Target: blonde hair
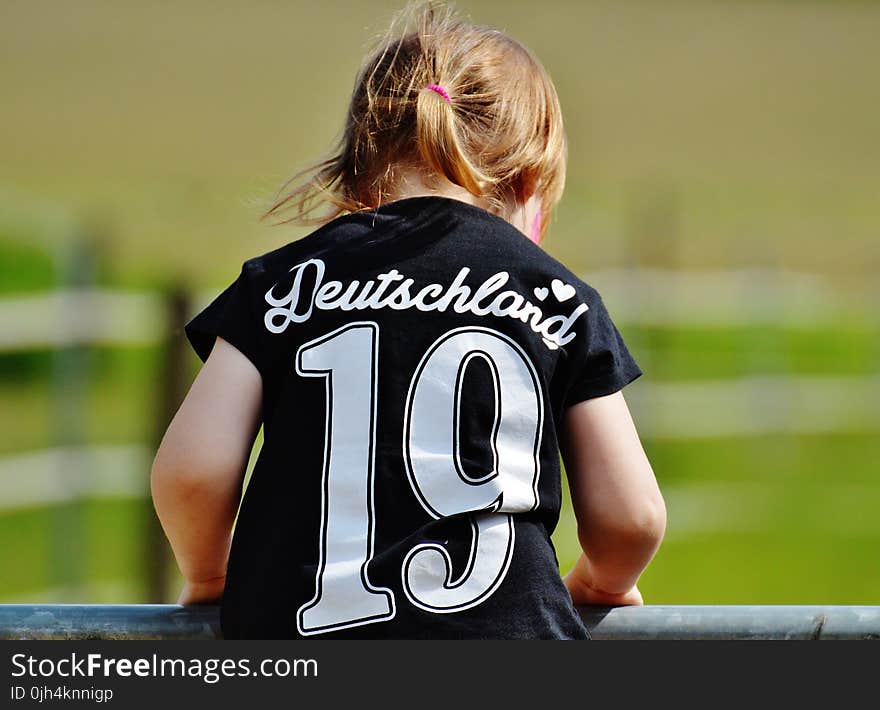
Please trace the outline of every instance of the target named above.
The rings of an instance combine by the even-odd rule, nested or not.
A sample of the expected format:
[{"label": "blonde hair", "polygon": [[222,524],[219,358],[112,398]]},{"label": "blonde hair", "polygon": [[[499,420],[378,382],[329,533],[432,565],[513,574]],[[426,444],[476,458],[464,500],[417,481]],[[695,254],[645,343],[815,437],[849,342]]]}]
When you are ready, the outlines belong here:
[{"label": "blonde hair", "polygon": [[407,7],[397,16],[386,34],[364,63],[355,83],[344,131],[332,155],[292,177],[263,217],[276,217],[280,223],[319,224],[345,213],[378,207],[392,191],[401,167],[416,167],[430,180],[439,175],[487,202],[491,211],[502,212],[509,198],[523,199],[537,190],[542,198],[542,236],[564,188],[567,147],[560,106],[553,82],[540,62],[525,46],[498,30],[465,22],[448,7],[431,2]]}]

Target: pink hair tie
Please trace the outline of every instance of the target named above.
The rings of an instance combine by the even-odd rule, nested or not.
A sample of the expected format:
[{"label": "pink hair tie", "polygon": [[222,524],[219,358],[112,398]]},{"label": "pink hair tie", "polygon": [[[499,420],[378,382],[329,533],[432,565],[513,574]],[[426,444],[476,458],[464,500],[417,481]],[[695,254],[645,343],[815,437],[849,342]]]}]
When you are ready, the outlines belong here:
[{"label": "pink hair tie", "polygon": [[440,95],[447,103],[451,103],[451,100],[447,91],[443,87],[438,84],[428,84],[425,88],[429,90],[433,91]]}]

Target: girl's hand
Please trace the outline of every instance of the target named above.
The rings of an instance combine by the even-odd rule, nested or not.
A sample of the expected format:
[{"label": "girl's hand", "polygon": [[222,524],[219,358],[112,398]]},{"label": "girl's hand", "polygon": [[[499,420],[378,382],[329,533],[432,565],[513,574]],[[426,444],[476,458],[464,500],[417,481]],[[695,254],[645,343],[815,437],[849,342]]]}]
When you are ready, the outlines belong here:
[{"label": "girl's hand", "polygon": [[218,603],[222,598],[226,579],[225,576],[201,582],[186,582],[178,599],[177,603],[181,605],[188,605],[211,604]]},{"label": "girl's hand", "polygon": [[609,592],[593,587],[587,558],[582,554],[573,568],[563,579],[575,605],[625,606],[630,605],[638,606],[643,605],[643,597],[635,584],[630,590],[620,593]]}]

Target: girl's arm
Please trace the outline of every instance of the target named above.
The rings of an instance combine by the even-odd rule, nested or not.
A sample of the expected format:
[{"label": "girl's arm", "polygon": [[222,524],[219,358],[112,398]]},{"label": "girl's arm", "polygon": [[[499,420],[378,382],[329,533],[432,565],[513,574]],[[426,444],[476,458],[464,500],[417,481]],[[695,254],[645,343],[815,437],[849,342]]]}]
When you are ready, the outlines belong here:
[{"label": "girl's arm", "polygon": [[222,596],[233,524],[241,497],[244,476],[251,451],[261,421],[262,382],[260,373],[247,357],[226,341],[218,337],[209,357],[197,376],[162,440],[151,470],[151,488],[155,507],[186,583],[178,603],[203,603],[217,600]]},{"label": "girl's arm", "polygon": [[562,436],[560,441],[578,526],[578,537],[583,553],[564,580],[576,604],[642,604],[642,599],[635,583],[658,549],[665,531],[666,519],[665,504],[652,469],[640,441],[622,392],[583,401],[567,409],[564,415]]}]

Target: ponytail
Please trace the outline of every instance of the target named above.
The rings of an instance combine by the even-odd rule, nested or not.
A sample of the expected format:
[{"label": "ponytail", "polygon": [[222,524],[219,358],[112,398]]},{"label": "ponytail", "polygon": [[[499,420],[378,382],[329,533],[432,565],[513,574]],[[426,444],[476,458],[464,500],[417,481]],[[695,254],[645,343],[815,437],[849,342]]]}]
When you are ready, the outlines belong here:
[{"label": "ponytail", "polygon": [[419,91],[416,106],[416,139],[419,156],[426,167],[477,196],[484,196],[492,182],[467,156],[467,151],[463,149],[456,124],[457,118],[452,100],[447,91],[438,84],[430,84]]}]

